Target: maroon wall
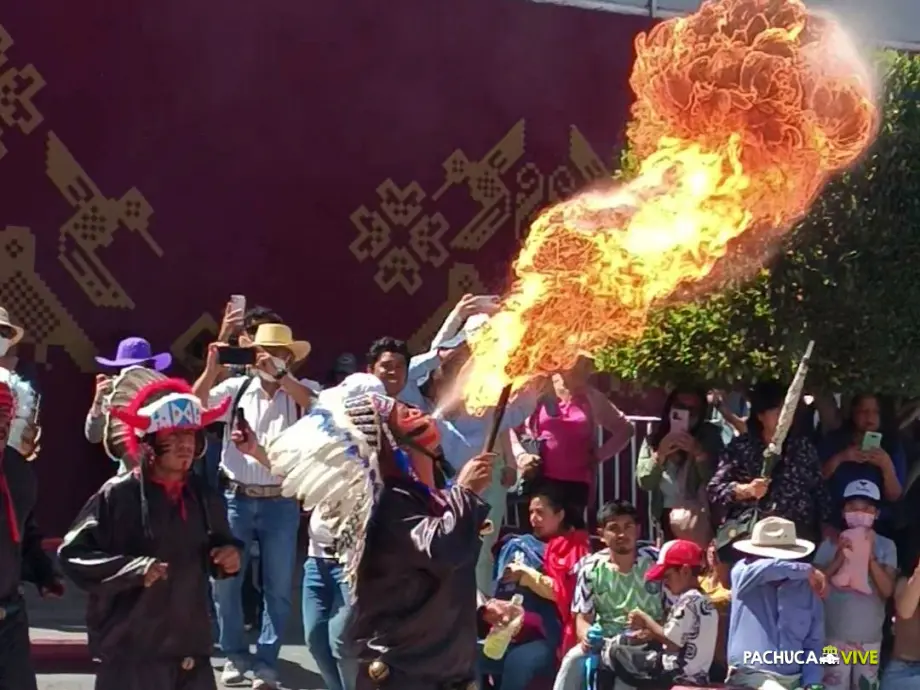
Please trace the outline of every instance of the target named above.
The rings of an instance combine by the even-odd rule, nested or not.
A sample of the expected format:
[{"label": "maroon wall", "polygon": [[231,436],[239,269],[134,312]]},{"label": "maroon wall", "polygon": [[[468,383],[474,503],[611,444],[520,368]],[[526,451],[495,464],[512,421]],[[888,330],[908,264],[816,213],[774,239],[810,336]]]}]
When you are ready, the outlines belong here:
[{"label": "maroon wall", "polygon": [[512,0],[318,2],[309,0],[208,3],[185,0],[99,0],[89,6],[38,1],[5,3],[0,17],[0,301],[32,334],[21,354],[36,361],[45,395],[43,452],[38,464],[43,492],[39,517],[50,534],[61,534],[84,499],[111,470],[107,459],[81,439],[81,420],[91,398],[93,355],[111,352],[118,338],[135,332],[184,359],[190,340],[205,340],[230,292],[276,308],[315,349],[304,373],[319,378],[340,351],[362,352],[373,337],[392,333],[422,345],[463,291],[502,288],[517,239],[536,209],[572,191],[609,167],[621,138],[629,100],[627,81],[635,33],[648,27],[647,19]]}]

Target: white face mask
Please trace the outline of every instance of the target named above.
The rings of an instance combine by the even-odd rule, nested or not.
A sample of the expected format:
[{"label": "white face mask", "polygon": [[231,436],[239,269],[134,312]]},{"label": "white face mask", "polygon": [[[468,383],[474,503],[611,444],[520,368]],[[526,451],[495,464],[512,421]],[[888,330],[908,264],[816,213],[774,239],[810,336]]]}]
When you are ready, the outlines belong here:
[{"label": "white face mask", "polygon": [[11,340],[4,337],[0,337],[0,356],[5,356],[9,349],[11,344]]},{"label": "white face mask", "polygon": [[[271,361],[279,371],[285,370],[287,369],[287,365],[286,361],[278,357],[272,356]],[[260,369],[254,369],[259,377],[268,382],[276,382],[275,377]]]}]

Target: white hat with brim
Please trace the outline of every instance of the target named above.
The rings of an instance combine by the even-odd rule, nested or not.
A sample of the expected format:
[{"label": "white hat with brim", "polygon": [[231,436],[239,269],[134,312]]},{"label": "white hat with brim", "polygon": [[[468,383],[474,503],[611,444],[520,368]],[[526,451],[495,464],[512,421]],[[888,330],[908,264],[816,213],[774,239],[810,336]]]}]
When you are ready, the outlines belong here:
[{"label": "white hat with brim", "polygon": [[271,347],[284,348],[291,351],[295,362],[299,362],[307,357],[311,350],[311,344],[307,341],[297,341],[293,340],[291,329],[285,324],[260,324],[251,345],[262,347]]},{"label": "white hat with brim", "polygon": [[756,523],[753,528],[751,538],[740,540],[734,543],[733,547],[740,552],[752,555],[783,560],[793,560],[808,557],[815,549],[815,545],[810,541],[796,537],[795,524],[791,521],[777,517],[767,517]]},{"label": "white hat with brim", "polygon": [[13,336],[11,339],[10,346],[14,345],[22,339],[25,333],[23,328],[10,322],[10,318],[8,312],[5,308],[0,307],[0,326],[4,326],[13,330]]}]

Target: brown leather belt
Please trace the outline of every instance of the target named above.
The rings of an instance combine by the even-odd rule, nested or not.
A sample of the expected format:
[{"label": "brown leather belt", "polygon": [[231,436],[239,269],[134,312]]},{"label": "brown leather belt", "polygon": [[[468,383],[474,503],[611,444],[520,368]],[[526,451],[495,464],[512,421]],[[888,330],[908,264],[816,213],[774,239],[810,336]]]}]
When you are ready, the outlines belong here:
[{"label": "brown leather belt", "polygon": [[243,496],[249,498],[259,499],[264,498],[278,498],[282,496],[282,490],[280,485],[251,485],[243,484],[234,480],[224,477],[224,481],[227,489],[237,496]]}]

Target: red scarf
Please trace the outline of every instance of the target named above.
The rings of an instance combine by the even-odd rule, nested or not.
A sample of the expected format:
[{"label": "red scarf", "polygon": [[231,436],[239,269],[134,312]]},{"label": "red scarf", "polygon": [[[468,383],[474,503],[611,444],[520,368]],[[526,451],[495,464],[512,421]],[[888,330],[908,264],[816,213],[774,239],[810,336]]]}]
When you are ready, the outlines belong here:
[{"label": "red scarf", "polygon": [[169,481],[149,477],[149,481],[163,489],[170,503],[178,506],[181,518],[186,521],[187,515],[183,494],[186,483],[186,479]]},{"label": "red scarf", "polygon": [[551,539],[546,546],[544,556],[544,573],[552,579],[556,607],[563,626],[562,644],[557,652],[559,659],[577,643],[574,616],[571,609],[577,577],[573,567],[585,556],[590,553],[590,542],[588,534],[583,531],[574,531]]},{"label": "red scarf", "polygon": [[12,496],[6,476],[2,466],[2,456],[0,456],[0,496],[5,504],[10,535],[14,543],[21,543],[21,536]]}]

